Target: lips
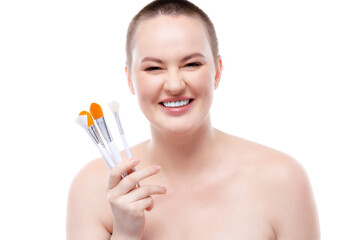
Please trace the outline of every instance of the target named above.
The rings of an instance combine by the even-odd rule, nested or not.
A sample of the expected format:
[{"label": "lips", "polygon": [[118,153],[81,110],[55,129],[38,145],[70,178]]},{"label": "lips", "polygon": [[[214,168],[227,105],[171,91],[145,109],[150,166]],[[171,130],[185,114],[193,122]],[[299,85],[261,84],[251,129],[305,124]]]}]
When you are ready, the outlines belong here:
[{"label": "lips", "polygon": [[162,109],[167,113],[171,115],[175,115],[176,116],[181,115],[188,111],[192,108],[193,103],[195,99],[188,97],[173,97],[171,98],[166,98],[164,99],[159,103]]},{"label": "lips", "polygon": [[178,101],[187,100],[193,99],[193,98],[185,96],[179,96],[177,97],[171,97],[162,99],[160,103],[167,102],[174,102]]},{"label": "lips", "polygon": [[189,97],[183,96],[179,96],[181,97],[173,97],[162,99],[160,103],[161,104],[166,107],[178,107],[189,104],[189,102],[193,101],[194,99]]},{"label": "lips", "polygon": [[180,107],[188,105],[192,100],[190,99],[188,100],[172,101],[165,102],[161,102],[162,105],[166,107]]}]

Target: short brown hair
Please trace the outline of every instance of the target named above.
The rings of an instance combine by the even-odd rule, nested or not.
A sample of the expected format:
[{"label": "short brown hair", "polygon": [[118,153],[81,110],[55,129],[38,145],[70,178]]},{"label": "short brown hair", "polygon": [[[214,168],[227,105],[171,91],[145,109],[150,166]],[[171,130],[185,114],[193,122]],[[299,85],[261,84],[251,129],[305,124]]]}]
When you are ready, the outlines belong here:
[{"label": "short brown hair", "polygon": [[215,29],[212,22],[206,13],[194,4],[186,0],[154,0],[138,12],[134,17],[130,23],[128,29],[127,33],[126,46],[126,51],[128,66],[131,67],[132,58],[133,40],[134,35],[136,31],[137,27],[141,21],[160,15],[179,15],[194,16],[199,18],[204,24],[207,30],[209,42],[211,47],[215,63],[216,62],[219,50],[218,49],[218,42],[216,34]]}]

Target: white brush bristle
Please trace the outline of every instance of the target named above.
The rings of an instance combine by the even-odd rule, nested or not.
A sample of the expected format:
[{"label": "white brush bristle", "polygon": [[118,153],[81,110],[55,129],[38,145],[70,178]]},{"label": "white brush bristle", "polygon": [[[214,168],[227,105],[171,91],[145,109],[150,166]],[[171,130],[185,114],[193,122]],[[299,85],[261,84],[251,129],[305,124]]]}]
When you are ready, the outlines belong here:
[{"label": "white brush bristle", "polygon": [[109,106],[109,107],[114,114],[119,114],[119,103],[117,101],[113,101],[107,105]]},{"label": "white brush bristle", "polygon": [[75,121],[78,125],[84,128],[88,127],[87,126],[87,116],[85,115],[81,115],[80,117],[79,115]]}]

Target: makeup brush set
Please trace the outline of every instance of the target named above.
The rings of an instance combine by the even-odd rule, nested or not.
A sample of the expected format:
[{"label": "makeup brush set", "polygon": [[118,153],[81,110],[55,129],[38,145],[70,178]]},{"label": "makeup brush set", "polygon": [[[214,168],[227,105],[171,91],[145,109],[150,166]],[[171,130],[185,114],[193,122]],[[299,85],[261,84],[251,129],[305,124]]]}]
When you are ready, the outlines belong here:
[{"label": "makeup brush set", "polygon": [[[100,105],[96,103],[92,103],[90,107],[90,112],[84,111],[80,112],[79,117],[75,120],[80,126],[84,128],[97,147],[109,168],[111,169],[118,163],[123,160],[113,140],[112,136],[106,123],[102,109]],[[120,134],[125,151],[128,158],[131,159],[132,157],[122,126],[120,121],[119,112],[119,102],[114,101],[109,104],[109,106],[114,115]],[[106,146],[102,138],[102,137],[106,140]],[[126,172],[123,174],[124,178],[127,174]],[[135,168],[132,168],[132,171],[135,171]],[[99,134],[98,128],[101,132]],[[94,121],[95,119],[96,127]]]}]

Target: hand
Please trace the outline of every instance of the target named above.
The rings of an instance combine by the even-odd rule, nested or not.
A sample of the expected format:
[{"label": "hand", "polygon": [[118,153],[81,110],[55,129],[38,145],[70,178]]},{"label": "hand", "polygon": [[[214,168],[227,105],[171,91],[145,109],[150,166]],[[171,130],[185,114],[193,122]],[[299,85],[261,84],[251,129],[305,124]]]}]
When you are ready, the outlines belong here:
[{"label": "hand", "polygon": [[[163,194],[167,192],[165,187],[153,185],[146,185],[136,188],[137,182],[160,172],[160,166],[153,165],[143,169],[132,172],[131,168],[135,167],[139,162],[139,160],[132,159],[130,160],[125,160],[117,164],[110,172],[107,190],[107,194],[111,209],[114,221],[113,236],[122,236],[127,239],[141,239],[144,230],[145,222],[145,215],[144,210],[151,211],[154,205],[151,195],[156,194]],[[128,171],[131,173],[123,178],[123,173]]]}]

